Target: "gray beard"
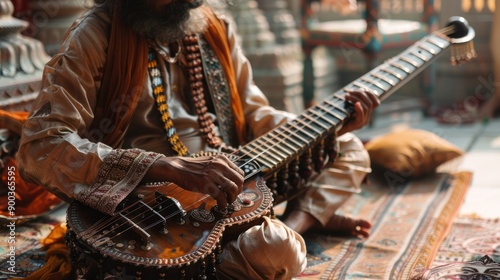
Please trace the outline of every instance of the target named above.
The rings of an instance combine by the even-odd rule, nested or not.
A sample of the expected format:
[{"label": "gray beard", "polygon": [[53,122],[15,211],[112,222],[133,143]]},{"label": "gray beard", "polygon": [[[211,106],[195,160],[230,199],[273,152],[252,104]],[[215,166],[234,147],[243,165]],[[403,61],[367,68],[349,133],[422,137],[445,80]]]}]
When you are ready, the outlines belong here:
[{"label": "gray beard", "polygon": [[[207,28],[207,19],[205,14],[200,7],[189,10],[189,16],[184,20],[176,24],[169,23],[161,20],[156,16],[144,17],[140,19],[136,18],[133,18],[129,21],[134,31],[143,36],[161,42],[171,42],[180,40],[187,34],[197,33],[198,34],[205,32]],[[204,5],[211,7],[216,11],[222,11],[226,8],[225,0],[206,0]]]}]

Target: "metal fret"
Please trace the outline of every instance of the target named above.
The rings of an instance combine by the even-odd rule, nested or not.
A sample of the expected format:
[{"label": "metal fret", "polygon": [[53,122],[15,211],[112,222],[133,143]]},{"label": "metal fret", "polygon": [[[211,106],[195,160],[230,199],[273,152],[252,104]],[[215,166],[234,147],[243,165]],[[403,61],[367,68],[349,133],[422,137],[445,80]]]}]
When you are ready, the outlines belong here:
[{"label": "metal fret", "polygon": [[399,69],[402,70],[408,74],[411,74],[412,72],[411,70],[403,65],[400,64],[396,62],[389,62],[390,65]]},{"label": "metal fret", "polygon": [[361,76],[361,80],[366,81],[364,82],[370,83],[385,91],[389,90],[391,88],[389,87],[384,86],[376,81],[366,78],[368,77],[363,76],[362,78]]},{"label": "metal fret", "polygon": [[263,153],[258,151],[258,150],[253,149],[251,150],[246,150],[248,151],[242,150],[242,151],[249,155],[256,160],[257,160],[266,165],[269,167],[277,165],[280,162],[275,162],[269,159],[263,155]]},{"label": "metal fret", "polygon": [[[283,130],[283,127],[284,129],[286,125],[282,125],[284,126],[278,128],[277,131],[276,140],[277,138],[280,142],[282,138],[279,138],[279,135],[283,135],[281,136],[285,137],[285,141],[283,141],[284,144],[292,147],[292,149],[297,150],[297,148],[299,148],[303,146],[303,144],[299,143],[293,139],[287,139],[290,137],[281,132],[284,132],[278,130]],[[289,141],[290,142],[291,142],[297,146],[298,147],[294,147],[290,145]]]},{"label": "metal fret", "polygon": [[432,44],[437,46],[442,49],[445,48],[445,45],[442,43],[438,41],[431,37],[428,37],[426,41]]},{"label": "metal fret", "polygon": [[422,61],[427,62],[428,60],[428,58],[423,55],[418,51],[412,51],[414,52],[410,52],[410,54],[415,56],[422,60]]},{"label": "metal fret", "polygon": [[255,155],[255,160],[256,160],[269,167],[275,166],[279,164],[279,162],[275,162],[271,160],[265,155],[261,153],[257,155]]},{"label": "metal fret", "polygon": [[[293,131],[291,131],[291,129],[286,126],[282,126],[283,129],[287,131],[292,135],[298,138],[306,144],[310,143],[309,142],[309,141],[304,139],[298,135]],[[301,146],[303,146],[302,144]]]},{"label": "metal fret", "polygon": [[348,114],[348,112],[343,108],[338,105],[340,105],[344,104],[346,100],[342,99],[341,98],[342,104],[336,103],[330,100],[326,99],[325,98],[324,103],[327,103],[336,109],[346,114]]},{"label": "metal fret", "polygon": [[321,126],[327,131],[331,128],[327,126],[317,121],[317,120],[310,116],[306,114],[302,114],[301,116],[302,116],[309,119],[311,121]]},{"label": "metal fret", "polygon": [[426,51],[433,55],[436,55],[436,51],[433,49],[429,47],[422,43],[423,44],[418,45],[418,47],[425,51]]},{"label": "metal fret", "polygon": [[[288,147],[288,148],[292,150],[287,153],[291,153],[289,152],[295,153],[297,148],[298,147],[293,146],[289,143],[288,139],[284,139],[284,141],[281,140],[283,140],[282,138],[278,138],[279,134],[278,136],[275,132],[273,136],[271,132],[271,134],[267,136],[271,136],[273,137],[270,137],[270,141],[272,141],[274,139],[278,141],[280,141],[280,143]],[[300,145],[296,143],[295,144],[300,147],[302,145]]]},{"label": "metal fret", "polygon": [[415,67],[419,67],[423,64],[421,63],[420,63],[407,57],[404,56],[400,58],[401,60],[406,62],[414,66]]},{"label": "metal fret", "polygon": [[328,114],[329,114],[341,121],[343,120],[343,117],[341,117],[332,112],[330,112],[330,110],[321,104],[319,104],[315,106],[320,108]]},{"label": "metal fret", "polygon": [[374,89],[370,88],[367,86],[363,84],[358,81],[354,81],[353,83],[352,81],[352,85],[354,85],[360,88],[373,93],[377,95],[378,95],[378,91],[377,93]]},{"label": "metal fret", "polygon": [[383,75],[379,73],[370,73],[371,75],[384,81],[392,86],[395,86],[396,84],[396,82]]},{"label": "metal fret", "polygon": [[[287,156],[275,150],[273,150],[273,153],[270,153],[271,156],[280,161],[281,161],[285,158],[287,158]],[[269,148],[264,149],[262,146],[260,146],[256,145],[254,149],[255,149],[259,148],[262,152],[263,153],[267,153],[269,152]],[[267,139],[261,138],[254,142],[264,141],[264,145],[267,141],[265,140]],[[274,148],[275,148],[279,146],[274,143],[270,146]],[[276,153],[279,156],[281,157],[276,157]],[[249,143],[252,144],[254,143]]]},{"label": "metal fret", "polygon": [[308,132],[298,128],[301,128],[299,127],[297,122],[299,121],[298,118],[295,119],[290,122],[290,125],[296,126],[295,127],[298,131],[299,132],[304,134],[308,136],[313,139],[317,138],[313,135],[309,133]]},{"label": "metal fret", "polygon": [[322,102],[324,103],[328,103],[328,105],[329,105],[345,114],[348,114],[348,112],[343,108],[339,105],[343,105],[345,103],[345,99],[343,98],[337,98],[338,100],[338,102],[333,101],[333,100],[326,99]]},{"label": "metal fret", "polygon": [[328,118],[323,115],[322,115],[318,112],[314,110],[308,110],[308,112],[310,112],[323,119],[332,125],[336,125],[338,123],[332,122],[332,120]]},{"label": "metal fret", "polygon": [[[295,153],[294,152],[293,150],[286,149],[283,145],[285,141],[282,141],[282,139],[276,143],[271,142],[271,139],[263,139],[267,142],[265,143],[271,143],[273,148],[279,149],[283,152],[280,154],[286,158],[291,154]],[[275,145],[278,144],[280,145]],[[283,154],[284,153],[286,154]]]},{"label": "metal fret", "polygon": [[294,120],[298,121],[302,123],[310,129],[317,133],[318,134],[322,134],[322,132],[317,130],[308,123],[301,119],[301,118],[297,118]]},{"label": "metal fret", "polygon": [[402,75],[398,73],[389,68],[380,68],[380,70],[385,72],[389,73],[389,74],[394,76],[400,80],[402,80],[405,78],[401,76]]},{"label": "metal fret", "polygon": [[343,95],[338,94],[340,93],[336,93],[330,96],[330,97],[334,99],[338,99],[336,100],[343,102],[341,101],[345,101],[345,94]]}]

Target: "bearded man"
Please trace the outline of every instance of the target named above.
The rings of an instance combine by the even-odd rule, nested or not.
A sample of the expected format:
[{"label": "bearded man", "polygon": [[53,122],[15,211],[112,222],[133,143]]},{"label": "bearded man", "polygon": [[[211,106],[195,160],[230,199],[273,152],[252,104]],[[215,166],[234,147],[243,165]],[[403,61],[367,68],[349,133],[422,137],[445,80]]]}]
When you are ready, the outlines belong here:
[{"label": "bearded man", "polygon": [[[136,192],[147,189],[146,184],[156,182],[171,182],[186,190],[211,195],[220,209],[225,209],[234,202],[242,191],[245,173],[225,155],[191,157],[185,156],[203,151],[229,151],[296,117],[292,114],[272,108],[263,94],[253,82],[251,68],[237,43],[233,28],[224,15],[214,12],[222,3],[207,4],[202,0],[101,0],[74,23],[68,32],[59,51],[47,65],[44,72],[41,91],[25,124],[18,156],[19,167],[24,179],[38,183],[68,202],[76,200],[89,207],[110,215],[115,214],[122,202]],[[216,270],[219,279],[290,279],[306,268],[305,245],[301,235],[309,230],[344,231],[355,235],[368,236],[369,222],[337,216],[334,212],[347,197],[327,188],[310,188],[302,197],[290,202],[282,221],[266,218],[262,224],[251,227],[223,247]],[[319,183],[357,189],[370,169],[368,155],[359,140],[349,132],[365,125],[372,111],[380,103],[374,95],[367,92],[351,91],[344,98],[354,104],[354,118],[339,130],[337,141],[341,156],[324,170]],[[83,268],[78,271],[82,275],[93,270]]]}]

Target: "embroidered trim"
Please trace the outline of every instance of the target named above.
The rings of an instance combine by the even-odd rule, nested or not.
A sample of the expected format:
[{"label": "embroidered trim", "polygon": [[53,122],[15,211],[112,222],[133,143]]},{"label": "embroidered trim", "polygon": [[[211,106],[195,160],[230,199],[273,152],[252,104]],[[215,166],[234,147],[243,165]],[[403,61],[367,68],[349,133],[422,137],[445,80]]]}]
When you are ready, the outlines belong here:
[{"label": "embroidered trim", "polygon": [[151,165],[163,155],[157,153],[147,152],[137,149],[132,149],[126,150],[118,149],[111,152],[105,159],[98,173],[96,180],[81,194],[76,199],[97,210],[110,215],[114,213],[118,205],[125,197],[131,193],[140,182]]},{"label": "embroidered trim", "polygon": [[200,36],[199,40],[202,59],[210,95],[217,113],[217,117],[220,134],[225,143],[237,146],[239,145],[235,137],[236,137],[233,113],[231,106],[231,96],[229,88],[229,84],[227,81],[224,70],[216,55],[210,47],[207,41]]}]

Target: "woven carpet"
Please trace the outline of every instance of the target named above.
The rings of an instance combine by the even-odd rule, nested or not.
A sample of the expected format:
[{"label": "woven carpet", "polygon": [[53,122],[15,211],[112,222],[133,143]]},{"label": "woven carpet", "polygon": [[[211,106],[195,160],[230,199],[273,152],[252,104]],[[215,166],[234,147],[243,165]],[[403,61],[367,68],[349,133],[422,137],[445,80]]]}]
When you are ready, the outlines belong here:
[{"label": "woven carpet", "polygon": [[353,196],[339,209],[340,213],[356,217],[361,217],[372,222],[371,236],[367,239],[349,238],[343,238],[312,234],[305,236],[309,253],[309,260],[307,269],[296,280],[317,279],[410,279],[430,268],[439,250],[441,244],[447,235],[454,219],[461,205],[472,178],[472,173],[464,171],[452,174],[448,173],[440,173],[421,179],[400,183],[394,182],[390,177],[382,178],[372,177],[361,193]]},{"label": "woven carpet", "polygon": [[435,257],[430,269],[426,271],[414,279],[466,279],[500,279],[500,219],[484,219],[479,217],[469,216],[462,216],[455,219],[449,233],[441,245]]},{"label": "woven carpet", "polygon": [[441,245],[433,262],[432,267],[438,266],[454,262],[463,262],[479,260],[485,255],[490,256],[495,262],[500,262],[500,219],[485,219],[478,217],[465,217],[458,217],[456,218],[448,235]]}]

